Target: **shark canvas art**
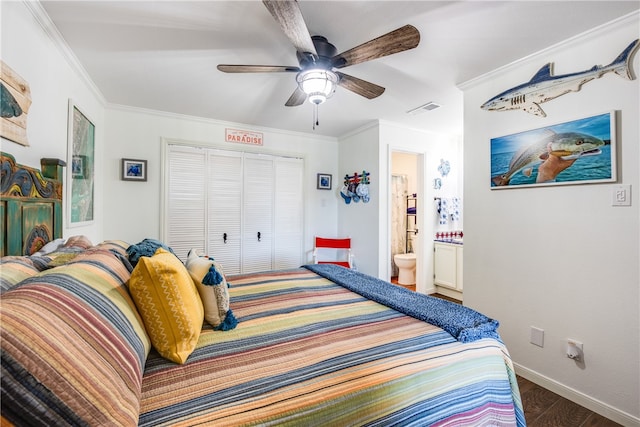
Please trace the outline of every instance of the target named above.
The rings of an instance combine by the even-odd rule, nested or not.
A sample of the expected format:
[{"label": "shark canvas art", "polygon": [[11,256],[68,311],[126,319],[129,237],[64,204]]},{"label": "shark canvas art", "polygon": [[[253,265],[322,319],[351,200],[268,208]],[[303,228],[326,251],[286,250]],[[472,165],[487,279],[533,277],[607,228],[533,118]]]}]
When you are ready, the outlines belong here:
[{"label": "shark canvas art", "polygon": [[491,189],[497,189],[544,185],[579,184],[616,181],[615,112],[610,112],[520,133],[491,139]]},{"label": "shark canvas art", "polygon": [[584,71],[557,76],[553,75],[551,62],[545,65],[527,82],[500,93],[483,104],[480,108],[490,111],[502,111],[520,109],[537,116],[546,117],[546,114],[539,105],[568,93],[579,91],[584,84],[611,72],[629,80],[634,80],[635,78],[630,67],[631,58],[640,44],[640,39],[636,39],[625,49],[608,65],[604,66],[596,65],[589,69]]}]

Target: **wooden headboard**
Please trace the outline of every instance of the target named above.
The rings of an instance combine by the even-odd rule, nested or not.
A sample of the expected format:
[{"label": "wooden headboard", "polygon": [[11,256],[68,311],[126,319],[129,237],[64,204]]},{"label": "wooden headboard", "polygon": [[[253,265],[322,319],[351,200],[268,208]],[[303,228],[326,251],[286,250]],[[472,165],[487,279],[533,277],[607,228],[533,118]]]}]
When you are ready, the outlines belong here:
[{"label": "wooden headboard", "polygon": [[29,255],[37,251],[49,241],[62,237],[62,204],[63,184],[62,186],[64,160],[41,158],[41,170],[17,164],[13,156],[3,152],[1,156],[0,205],[0,215],[1,219],[0,230],[0,256],[11,255]]}]

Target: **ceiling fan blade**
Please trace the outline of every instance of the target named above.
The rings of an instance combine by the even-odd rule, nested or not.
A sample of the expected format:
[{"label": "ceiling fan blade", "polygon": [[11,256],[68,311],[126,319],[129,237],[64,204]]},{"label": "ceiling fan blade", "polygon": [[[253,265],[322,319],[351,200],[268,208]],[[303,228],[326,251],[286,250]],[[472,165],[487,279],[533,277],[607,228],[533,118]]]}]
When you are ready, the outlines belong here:
[{"label": "ceiling fan blade", "polygon": [[378,97],[385,91],[385,88],[366,81],[340,72],[336,72],[340,79],[338,84],[346,89],[351,91],[366,98],[371,99]]},{"label": "ceiling fan blade", "polygon": [[285,106],[289,107],[302,105],[306,99],[307,96],[305,92],[303,91],[298,87],[297,87],[285,104]]},{"label": "ceiling fan blade", "polygon": [[313,54],[314,58],[318,56],[302,14],[296,0],[283,1],[269,0],[263,0],[264,4],[274,18],[280,25],[283,31],[292,43],[298,52]]},{"label": "ceiling fan blade", "polygon": [[259,65],[239,65],[221,64],[216,67],[220,71],[228,73],[251,73],[274,72],[299,72],[301,68],[294,66],[281,66]]},{"label": "ceiling fan blade", "polygon": [[411,25],[406,25],[379,37],[371,40],[349,50],[334,56],[331,60],[333,67],[337,68],[341,68],[372,60],[414,48],[419,44],[420,38],[420,34],[418,30]]}]

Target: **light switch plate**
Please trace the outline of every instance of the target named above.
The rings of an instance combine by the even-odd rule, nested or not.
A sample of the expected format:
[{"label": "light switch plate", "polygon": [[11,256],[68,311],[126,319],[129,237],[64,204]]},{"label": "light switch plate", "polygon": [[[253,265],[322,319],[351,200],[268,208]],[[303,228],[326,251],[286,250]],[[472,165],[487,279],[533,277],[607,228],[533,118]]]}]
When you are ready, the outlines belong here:
[{"label": "light switch plate", "polygon": [[614,185],[612,188],[612,206],[631,206],[631,184],[625,185]]},{"label": "light switch plate", "polygon": [[531,326],[530,335],[530,343],[536,345],[540,347],[544,347],[544,330],[542,329],[537,327]]}]

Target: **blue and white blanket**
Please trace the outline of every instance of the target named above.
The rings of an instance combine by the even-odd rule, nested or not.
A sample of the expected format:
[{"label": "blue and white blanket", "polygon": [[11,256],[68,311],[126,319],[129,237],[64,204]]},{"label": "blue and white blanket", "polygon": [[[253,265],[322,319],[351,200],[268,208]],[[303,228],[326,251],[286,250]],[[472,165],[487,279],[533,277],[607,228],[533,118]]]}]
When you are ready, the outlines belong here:
[{"label": "blue and white blanket", "polygon": [[311,264],[304,267],[342,286],[367,298],[385,305],[405,314],[432,324],[441,328],[450,334],[460,342],[471,342],[483,338],[493,338],[502,341],[497,330],[500,323],[470,308],[438,298],[414,292],[400,286],[396,286],[377,278],[333,264]]}]

